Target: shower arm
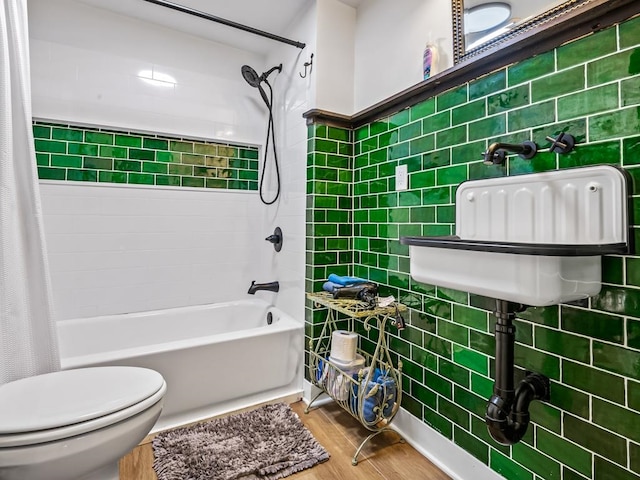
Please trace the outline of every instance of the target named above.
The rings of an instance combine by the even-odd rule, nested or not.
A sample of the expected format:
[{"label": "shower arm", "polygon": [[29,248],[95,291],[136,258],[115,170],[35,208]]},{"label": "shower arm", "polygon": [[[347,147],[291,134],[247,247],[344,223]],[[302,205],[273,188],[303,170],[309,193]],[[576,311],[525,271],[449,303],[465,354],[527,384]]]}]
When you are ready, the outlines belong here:
[{"label": "shower arm", "polygon": [[269,75],[276,70],[278,70],[278,72],[282,72],[282,67],[283,67],[282,63],[278,65],[273,67],[266,72],[264,72],[261,76],[261,81],[266,81]]}]

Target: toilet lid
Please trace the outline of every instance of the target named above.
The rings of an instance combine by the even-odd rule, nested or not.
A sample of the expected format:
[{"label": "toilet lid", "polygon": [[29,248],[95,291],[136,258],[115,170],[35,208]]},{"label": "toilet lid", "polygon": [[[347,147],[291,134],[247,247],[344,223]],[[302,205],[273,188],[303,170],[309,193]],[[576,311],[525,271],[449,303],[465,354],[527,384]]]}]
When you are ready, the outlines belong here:
[{"label": "toilet lid", "polygon": [[143,401],[157,393],[164,386],[164,379],[159,373],[147,368],[114,366],[74,369],[29,377],[0,386],[0,435],[31,432],[62,427],[87,421],[115,413]]}]

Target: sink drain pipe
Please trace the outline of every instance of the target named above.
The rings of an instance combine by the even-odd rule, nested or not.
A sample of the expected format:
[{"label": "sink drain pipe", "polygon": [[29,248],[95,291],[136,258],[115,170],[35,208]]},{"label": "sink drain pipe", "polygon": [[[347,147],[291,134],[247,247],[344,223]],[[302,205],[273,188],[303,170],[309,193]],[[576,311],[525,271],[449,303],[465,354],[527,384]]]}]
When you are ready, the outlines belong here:
[{"label": "sink drain pipe", "polygon": [[495,362],[496,366],[494,392],[488,403],[485,418],[489,433],[495,441],[503,445],[511,445],[519,442],[526,432],[530,418],[528,409],[533,400],[549,401],[549,379],[544,375],[537,373],[528,373],[514,391],[514,362],[515,328],[513,322],[516,313],[526,309],[523,305],[502,300],[496,300],[496,308],[495,312],[497,323],[495,328],[496,350]]}]

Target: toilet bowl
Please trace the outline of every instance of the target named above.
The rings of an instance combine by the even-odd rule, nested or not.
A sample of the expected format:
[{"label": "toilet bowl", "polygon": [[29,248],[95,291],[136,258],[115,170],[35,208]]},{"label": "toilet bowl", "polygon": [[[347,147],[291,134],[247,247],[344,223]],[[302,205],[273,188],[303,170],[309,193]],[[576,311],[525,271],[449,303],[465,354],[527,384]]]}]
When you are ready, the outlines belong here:
[{"label": "toilet bowl", "polygon": [[161,412],[166,383],[160,374],[150,369],[135,367],[96,367],[62,371],[25,378],[0,386],[0,480],[118,480],[118,460],[136,446],[150,431]]}]

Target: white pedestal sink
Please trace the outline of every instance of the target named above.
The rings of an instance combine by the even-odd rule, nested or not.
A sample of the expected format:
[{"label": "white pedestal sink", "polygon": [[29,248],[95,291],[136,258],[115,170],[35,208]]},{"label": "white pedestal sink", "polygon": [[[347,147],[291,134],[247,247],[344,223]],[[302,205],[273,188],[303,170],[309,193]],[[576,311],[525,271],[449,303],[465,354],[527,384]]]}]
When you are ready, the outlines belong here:
[{"label": "white pedestal sink", "polygon": [[510,177],[463,182],[456,191],[456,237],[402,237],[400,242],[410,246],[410,275],[419,282],[441,286],[532,306],[543,306],[572,301],[597,294],[601,287],[601,255],[628,253],[627,178],[622,170],[607,165]]}]

